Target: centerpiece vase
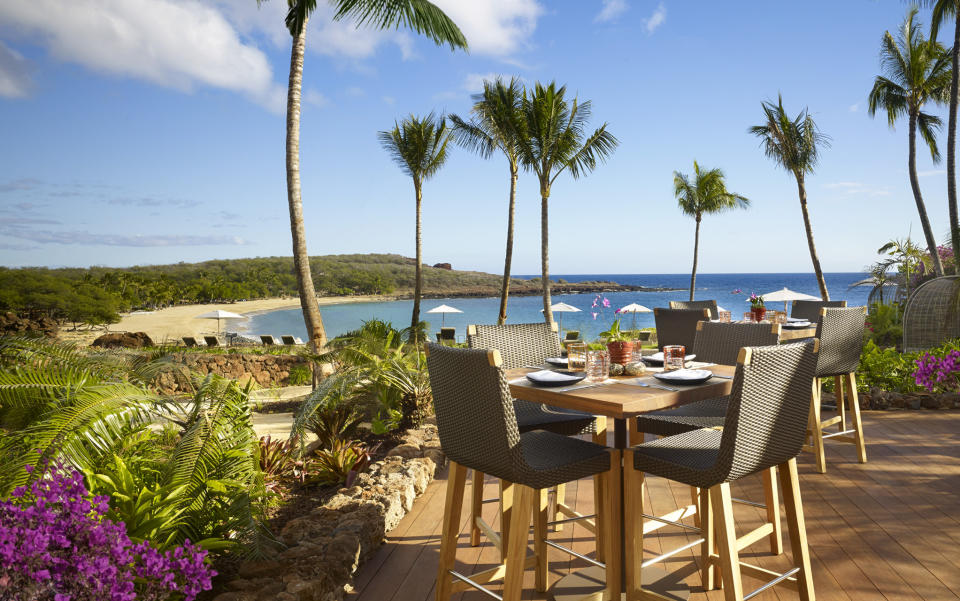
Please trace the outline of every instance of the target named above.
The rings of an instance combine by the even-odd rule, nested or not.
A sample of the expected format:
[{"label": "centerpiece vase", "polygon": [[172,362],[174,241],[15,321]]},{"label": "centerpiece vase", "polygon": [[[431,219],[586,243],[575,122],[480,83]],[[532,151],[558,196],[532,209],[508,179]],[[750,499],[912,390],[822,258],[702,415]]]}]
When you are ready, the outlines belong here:
[{"label": "centerpiece vase", "polygon": [[632,341],[615,341],[607,343],[607,347],[610,355],[610,362],[624,365],[631,362],[634,345]]},{"label": "centerpiece vase", "polygon": [[758,307],[752,307],[751,312],[753,315],[754,321],[759,323],[764,319],[766,312],[766,308],[762,306]]}]

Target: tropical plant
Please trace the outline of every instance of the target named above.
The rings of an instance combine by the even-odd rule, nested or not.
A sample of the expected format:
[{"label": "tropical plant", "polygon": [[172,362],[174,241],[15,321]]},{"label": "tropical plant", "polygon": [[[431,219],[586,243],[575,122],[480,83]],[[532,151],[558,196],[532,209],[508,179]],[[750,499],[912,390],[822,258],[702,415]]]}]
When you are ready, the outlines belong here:
[{"label": "tropical plant", "polygon": [[958,205],[956,183],[956,141],[958,94],[958,76],[960,76],[960,3],[956,0],[929,0],[924,4],[933,4],[930,39],[936,42],[940,25],[952,20],[954,24],[953,43],[949,51],[951,59],[951,69],[950,94],[948,114],[947,167],[947,185],[948,207],[952,248],[954,256],[960,256],[960,215],[958,215]]},{"label": "tropical plant", "polygon": [[422,118],[412,115],[395,124],[392,130],[379,132],[378,137],[382,145],[390,154],[395,163],[408,175],[412,178],[415,192],[416,217],[415,222],[416,266],[416,276],[411,324],[414,334],[414,342],[418,342],[416,327],[420,321],[420,304],[423,278],[422,269],[422,183],[437,173],[447,159],[447,149],[451,136],[444,116],[437,117],[432,112]]},{"label": "tropical plant", "polygon": [[480,154],[484,158],[489,158],[495,150],[500,150],[508,160],[510,179],[506,244],[503,279],[501,285],[498,324],[503,325],[506,321],[513,248],[516,191],[519,163],[516,129],[521,120],[521,103],[524,92],[523,87],[515,77],[507,84],[498,76],[493,82],[484,81],[484,92],[473,96],[474,104],[471,110],[472,117],[469,122],[456,115],[450,115],[455,139],[457,143]]},{"label": "tropical plant", "polygon": [[547,323],[553,323],[549,274],[548,203],[553,183],[566,170],[576,179],[594,170],[599,162],[603,162],[612,154],[619,143],[616,137],[608,131],[606,122],[587,137],[585,129],[591,114],[591,101],[580,102],[575,97],[571,102],[565,98],[566,88],[553,82],[545,86],[537,81],[531,93],[524,92],[516,129],[516,142],[520,161],[524,168],[534,172],[538,178],[541,201],[541,280],[544,318]]},{"label": "tropical plant", "polygon": [[926,243],[932,259],[934,273],[939,277],[943,275],[943,268],[920,188],[916,165],[916,138],[918,130],[929,149],[934,164],[940,161],[940,154],[935,137],[943,122],[939,117],[923,110],[927,102],[942,103],[949,102],[951,80],[950,55],[935,41],[926,39],[919,25],[913,22],[918,9],[911,6],[896,38],[889,31],[885,32],[881,42],[881,68],[884,74],[877,76],[868,98],[870,115],[875,115],[878,110],[886,112],[889,125],[892,129],[899,118],[906,116],[908,120],[908,167],[910,182]]},{"label": "tropical plant", "polygon": [[899,273],[903,289],[897,296],[904,298],[909,297],[911,289],[915,287],[916,282],[925,270],[923,261],[924,253],[908,236],[905,240],[901,239],[895,239],[888,242],[878,249],[879,254],[886,254],[890,257],[889,261],[891,266]]},{"label": "tropical plant", "polygon": [[[316,352],[326,343],[326,336],[316,297],[307,250],[302,208],[299,156],[301,97],[306,41],[306,24],[317,6],[317,0],[288,0],[289,9],[284,21],[293,38],[288,83],[286,133],[286,159],[287,187],[294,257],[301,305],[311,345]],[[439,45],[448,44],[452,50],[467,47],[467,42],[457,26],[438,8],[428,0],[331,0],[336,11],[333,18],[336,22],[346,18],[354,18],[358,25],[368,24],[380,30],[403,26],[425,35]],[[264,0],[257,0],[258,7]]]},{"label": "tropical plant", "polygon": [[371,458],[365,445],[358,441],[336,440],[330,447],[317,449],[311,459],[311,480],[321,485],[342,484],[350,486],[354,478],[368,466]]},{"label": "tropical plant", "polygon": [[312,380],[312,373],[310,368],[306,365],[294,365],[289,369],[288,382],[290,386],[302,386],[310,384]]},{"label": "tropical plant", "polygon": [[896,346],[902,339],[903,332],[902,323],[902,307],[898,304],[888,304],[877,302],[871,302],[868,306],[868,314],[866,320],[866,328],[869,338],[882,347],[889,347]]},{"label": "tropical plant", "polygon": [[303,476],[302,462],[298,462],[294,457],[300,442],[295,438],[275,440],[268,435],[259,438],[259,451],[258,455],[259,467],[263,475],[266,491],[275,492],[281,479],[288,476]]},{"label": "tropical plant", "polygon": [[331,448],[337,441],[352,438],[356,431],[362,419],[362,415],[349,399],[333,400],[328,396],[323,404],[317,407],[309,420],[308,427],[315,435],[323,448]]},{"label": "tropical plant", "polygon": [[753,126],[747,131],[761,139],[765,155],[787,171],[793,174],[797,182],[799,198],[808,247],[821,295],[824,300],[829,300],[829,295],[816,249],[807,203],[805,184],[805,177],[808,172],[812,174],[819,161],[821,148],[829,146],[829,138],[821,132],[806,108],[798,114],[795,119],[790,119],[786,112],[780,94],[777,105],[770,102],[762,103],[765,119],[763,124]]},{"label": "tropical plant", "polygon": [[695,238],[689,300],[694,301],[698,257],[700,228],[703,214],[717,214],[735,208],[748,208],[750,201],[745,197],[727,190],[723,170],[716,168],[702,171],[696,161],[693,162],[694,171],[692,178],[678,171],[674,171],[674,193],[682,213],[695,218]]},{"label": "tropical plant", "polygon": [[628,332],[620,330],[620,318],[614,320],[608,330],[600,333],[599,336],[607,342],[615,342],[624,341],[629,339]]}]

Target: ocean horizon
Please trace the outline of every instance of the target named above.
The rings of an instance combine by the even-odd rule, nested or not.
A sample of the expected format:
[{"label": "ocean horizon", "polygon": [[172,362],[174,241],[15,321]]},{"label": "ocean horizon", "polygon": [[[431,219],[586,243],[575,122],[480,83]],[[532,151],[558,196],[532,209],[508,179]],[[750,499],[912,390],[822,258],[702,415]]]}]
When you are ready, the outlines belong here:
[{"label": "ocean horizon", "polygon": [[[579,308],[581,312],[554,314],[564,330],[579,330],[584,337],[591,340],[607,329],[616,317],[614,310],[635,302],[649,308],[667,307],[670,300],[687,300],[690,278],[688,274],[557,274],[550,277],[554,280],[563,279],[570,282],[607,281],[628,285],[676,289],[662,292],[613,292],[602,295],[610,301],[610,308],[592,308],[595,293],[562,294],[552,295],[553,302],[563,302]],[[716,299],[720,305],[733,313],[734,320],[750,309],[746,299],[752,291],[762,295],[786,287],[796,291],[820,297],[814,273],[761,273],[757,274],[698,274],[695,296],[698,300]],[[499,307],[499,297],[427,298],[421,301],[421,319],[430,323],[431,337],[443,325],[456,328],[458,337],[465,335],[467,325],[496,323]],[[379,319],[389,322],[399,329],[409,326],[412,308],[412,299],[377,302],[356,302],[322,306],[321,310],[327,335],[331,338],[359,328],[366,320]],[[250,335],[271,334],[276,336],[289,334],[307,339],[301,311],[297,308],[272,311],[251,316],[243,329]],[[866,305],[869,287],[849,287],[868,276],[862,272],[824,273],[832,300],[847,300],[849,306]],[[508,302],[507,323],[525,323],[542,321],[542,297],[536,296],[511,296]],[[623,315],[622,326],[654,327],[653,313],[639,313]],[[426,313],[441,304],[451,305],[463,312],[444,315]],[[767,309],[783,309],[782,303],[770,302]],[[538,276],[518,275],[513,277],[529,279]],[[733,294],[734,289],[742,289],[742,294]]]}]

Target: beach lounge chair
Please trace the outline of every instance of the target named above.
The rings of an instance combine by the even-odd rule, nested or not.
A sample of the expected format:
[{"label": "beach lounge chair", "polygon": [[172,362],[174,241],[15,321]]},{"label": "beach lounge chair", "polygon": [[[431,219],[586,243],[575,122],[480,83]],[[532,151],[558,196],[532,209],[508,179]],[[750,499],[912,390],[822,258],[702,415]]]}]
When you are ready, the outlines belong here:
[{"label": "beach lounge chair", "polygon": [[206,343],[206,346],[211,348],[224,346],[220,340],[217,336],[203,336]]},{"label": "beach lounge chair", "polygon": [[260,335],[260,340],[264,346],[269,346],[280,345],[281,343],[276,340],[272,335]]},{"label": "beach lounge chair", "polygon": [[669,309],[709,309],[710,313],[710,319],[715,320],[719,319],[718,304],[716,300],[705,300],[701,301],[669,301]]},{"label": "beach lounge chair", "polygon": [[184,344],[188,347],[196,347],[204,345],[195,338],[197,337],[187,336],[182,338]]},{"label": "beach lounge chair", "polygon": [[565,333],[564,342],[569,342],[578,341],[580,338],[580,330],[570,330]]},{"label": "beach lounge chair", "polygon": [[440,331],[436,334],[437,342],[441,344],[447,342],[456,343],[455,327],[442,327]]},{"label": "beach lounge chair", "polygon": [[282,335],[281,338],[282,341],[285,346],[295,346],[304,344],[302,340],[298,337],[295,337],[291,335]]}]

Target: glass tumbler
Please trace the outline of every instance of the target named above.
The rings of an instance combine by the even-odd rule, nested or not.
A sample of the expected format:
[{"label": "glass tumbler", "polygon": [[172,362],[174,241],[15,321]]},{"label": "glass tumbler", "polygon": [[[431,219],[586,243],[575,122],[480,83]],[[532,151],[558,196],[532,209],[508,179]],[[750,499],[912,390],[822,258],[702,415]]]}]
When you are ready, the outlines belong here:
[{"label": "glass tumbler", "polygon": [[671,371],[683,369],[684,365],[685,351],[685,347],[682,345],[667,345],[663,347],[664,360],[663,365],[664,371]]},{"label": "glass tumbler", "polygon": [[586,353],[586,380],[593,382],[600,382],[606,380],[609,376],[610,358],[608,350],[588,350]]},{"label": "glass tumbler", "polygon": [[642,350],[642,346],[645,341],[641,339],[636,339],[632,342],[634,343],[633,350],[631,357],[631,362],[641,362],[643,357]]},{"label": "glass tumbler", "polygon": [[724,310],[718,312],[718,317],[720,322],[729,323],[732,319],[732,312]]},{"label": "glass tumbler", "polygon": [[743,321],[746,322],[753,322],[754,320],[754,315],[752,311],[748,311],[743,314]]},{"label": "glass tumbler", "polygon": [[583,342],[572,342],[567,344],[568,369],[574,371],[583,371],[585,368],[587,345]]}]

